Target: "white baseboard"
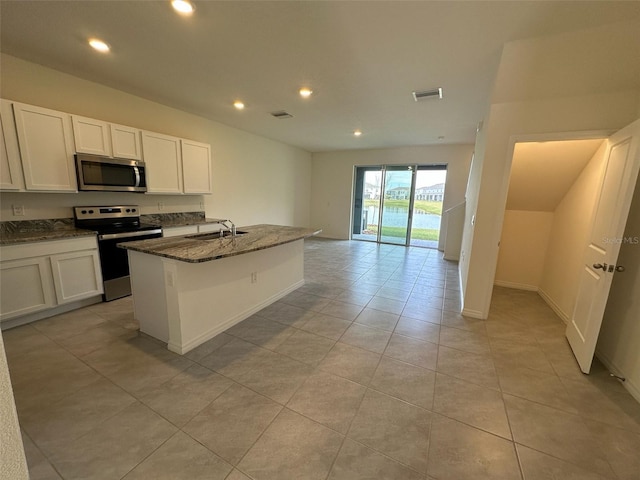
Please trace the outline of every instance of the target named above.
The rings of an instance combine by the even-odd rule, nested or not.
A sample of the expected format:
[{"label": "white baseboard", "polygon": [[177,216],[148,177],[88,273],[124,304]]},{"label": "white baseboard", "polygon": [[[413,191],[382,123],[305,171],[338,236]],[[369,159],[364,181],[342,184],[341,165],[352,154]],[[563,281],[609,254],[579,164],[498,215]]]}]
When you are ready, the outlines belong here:
[{"label": "white baseboard", "polygon": [[61,305],[42,311],[29,314],[19,317],[7,320],[3,320],[0,327],[3,331],[29,323],[47,318],[81,308],[98,303],[102,303],[102,295],[98,295],[96,296],[66,304]]},{"label": "white baseboard", "polygon": [[496,280],[494,281],[494,285],[502,287],[515,289],[529,291],[538,292],[539,287],[534,285],[524,284],[512,282]]},{"label": "white baseboard", "polygon": [[545,302],[561,319],[565,324],[568,324],[570,319],[568,314],[562,310],[558,304],[543,290],[539,288],[538,293]]},{"label": "white baseboard", "polygon": [[475,310],[467,309],[463,309],[461,313],[464,317],[465,316],[478,319],[485,319],[484,315],[483,317],[483,312]]},{"label": "white baseboard", "polygon": [[640,403],[640,386],[635,384],[633,380],[629,378],[622,370],[615,365],[615,363],[604,354],[598,350],[596,350],[596,355],[599,360],[605,365],[610,372],[618,376],[625,378],[625,382],[621,382],[625,389]]}]

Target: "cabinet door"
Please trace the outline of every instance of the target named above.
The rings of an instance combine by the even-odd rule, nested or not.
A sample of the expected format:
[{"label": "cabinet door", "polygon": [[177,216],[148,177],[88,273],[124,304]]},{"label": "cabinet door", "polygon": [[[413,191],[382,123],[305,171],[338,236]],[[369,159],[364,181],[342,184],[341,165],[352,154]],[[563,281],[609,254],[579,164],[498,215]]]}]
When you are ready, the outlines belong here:
[{"label": "cabinet door", "polygon": [[142,149],[140,137],[140,130],[135,128],[121,125],[111,124],[110,126],[111,134],[113,157],[124,158],[139,160],[142,160]]},{"label": "cabinet door", "polygon": [[212,193],[211,160],[210,145],[189,140],[181,140],[182,152],[183,178],[184,193],[191,194],[208,194]]},{"label": "cabinet door", "polygon": [[23,104],[13,103],[14,111],[25,182],[27,190],[40,191],[77,191],[77,186],[73,154],[73,147],[71,119],[69,114]]},{"label": "cabinet door", "polygon": [[47,257],[36,257],[20,260],[0,262],[0,320],[5,320],[34,312],[51,308],[56,304],[49,265],[48,267]]},{"label": "cabinet door", "polygon": [[4,100],[0,100],[0,189],[5,190],[19,190],[24,189],[24,181],[22,175],[20,157],[16,131],[11,102]]},{"label": "cabinet door", "polygon": [[82,251],[53,255],[50,258],[56,297],[58,305],[79,300],[101,294],[103,290],[99,259],[97,250]]},{"label": "cabinet door", "polygon": [[105,122],[98,120],[72,115],[73,132],[75,145],[75,151],[79,153],[83,153],[107,156],[111,156],[111,145],[109,124]]},{"label": "cabinet door", "polygon": [[180,139],[170,136],[150,132],[142,131],[143,160],[146,164],[147,188],[147,193],[178,194],[182,193],[182,172],[180,143]]}]

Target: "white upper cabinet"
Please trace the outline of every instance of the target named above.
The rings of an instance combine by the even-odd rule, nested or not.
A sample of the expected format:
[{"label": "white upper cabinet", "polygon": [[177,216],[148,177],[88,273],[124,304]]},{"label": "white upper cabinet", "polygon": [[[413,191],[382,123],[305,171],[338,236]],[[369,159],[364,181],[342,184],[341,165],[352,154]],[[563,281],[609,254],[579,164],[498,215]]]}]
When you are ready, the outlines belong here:
[{"label": "white upper cabinet", "polygon": [[210,145],[189,140],[181,140],[182,154],[182,160],[183,188],[185,194],[207,194],[212,193],[211,162],[211,152]]},{"label": "white upper cabinet", "polygon": [[4,100],[0,100],[0,190],[24,190],[24,181],[21,168],[20,155],[11,102]]},{"label": "white upper cabinet", "polygon": [[107,156],[111,156],[112,154],[109,124],[102,121],[89,118],[72,115],[72,119],[75,148],[76,153],[83,153]]},{"label": "white upper cabinet", "polygon": [[23,168],[26,189],[34,191],[77,191],[77,186],[73,154],[74,154],[71,118],[69,114],[24,104],[13,103],[18,140]]},{"label": "white upper cabinet", "polygon": [[143,157],[146,165],[147,187],[147,193],[172,194],[179,194],[183,192],[182,185],[182,164],[180,142],[180,138],[146,131],[142,131],[142,137]]},{"label": "white upper cabinet", "polygon": [[110,124],[110,128],[112,144],[113,157],[142,160],[141,131],[135,128],[122,125]]}]

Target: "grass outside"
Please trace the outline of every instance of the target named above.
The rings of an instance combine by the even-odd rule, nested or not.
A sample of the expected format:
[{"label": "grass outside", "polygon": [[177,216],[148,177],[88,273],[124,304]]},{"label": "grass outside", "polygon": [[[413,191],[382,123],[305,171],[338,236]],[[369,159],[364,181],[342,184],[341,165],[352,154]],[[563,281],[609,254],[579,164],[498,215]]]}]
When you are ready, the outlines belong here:
[{"label": "grass outside", "polygon": [[[438,241],[439,229],[413,229],[411,233],[411,238],[418,240],[431,240]],[[402,227],[391,227],[387,226],[382,228],[382,236],[385,236],[399,238],[406,238],[406,228]],[[364,232],[366,234],[377,235],[377,225],[373,225],[369,224]]]},{"label": "grass outside", "polygon": [[[430,214],[441,215],[442,213],[442,202],[419,200],[414,200],[414,210],[420,210]],[[384,202],[385,207],[404,208],[408,210],[409,206],[409,200],[394,200],[386,199]],[[365,207],[373,206],[378,208],[379,204],[379,200],[371,199],[365,199],[364,204]]]}]

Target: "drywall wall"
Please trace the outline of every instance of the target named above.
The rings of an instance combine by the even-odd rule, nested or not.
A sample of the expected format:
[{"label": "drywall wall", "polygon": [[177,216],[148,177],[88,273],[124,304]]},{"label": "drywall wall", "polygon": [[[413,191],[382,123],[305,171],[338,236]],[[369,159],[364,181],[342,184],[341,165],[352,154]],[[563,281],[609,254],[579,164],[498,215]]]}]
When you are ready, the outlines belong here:
[{"label": "drywall wall", "polygon": [[[535,38],[509,43],[504,46],[490,107],[485,117],[482,135],[477,139],[475,151],[477,163],[472,170],[467,195],[467,211],[461,252],[460,271],[463,289],[463,312],[471,317],[486,318],[490,303],[498,255],[498,248],[507,193],[509,173],[513,146],[516,141],[526,141],[529,135],[544,134],[552,140],[586,138],[578,132],[599,131],[613,132],[637,119],[640,88],[637,82],[638,57],[638,21],[540,38]],[[620,82],[601,82],[602,70],[608,69]],[[622,51],[625,61],[611,62],[607,52]],[[580,79],[579,84],[565,81],[568,69]],[[522,79],[516,72],[524,67],[536,75]],[[557,56],[539,52],[553,52],[557,49],[562,52],[562,62],[557,62]],[[583,46],[598,44],[597,56]],[[557,87],[539,89],[534,86],[538,83],[546,86],[551,84]],[[574,59],[578,59],[576,70],[570,70]],[[475,225],[471,226],[471,219],[475,219]]]},{"label": "drywall wall", "polygon": [[0,331],[0,478],[5,479],[26,480],[29,478],[15,405],[3,342],[2,334]]},{"label": "drywall wall", "polygon": [[[12,100],[208,143],[212,145],[213,173],[213,195],[182,196],[98,193],[59,194],[1,193],[0,219],[4,221],[39,218],[70,217],[72,205],[129,203],[142,205],[142,213],[159,213],[158,202],[164,202],[164,212],[205,210],[208,216],[230,218],[238,225],[262,223],[303,226],[309,225],[309,215],[311,180],[311,154],[303,150],[242,131],[135,96],[7,55],[1,54],[0,59],[0,96]],[[26,217],[12,217],[11,206],[14,202],[26,206]]]},{"label": "drywall wall", "polygon": [[542,212],[515,210],[506,210],[504,219],[495,279],[494,284],[507,287],[534,291],[538,291],[543,273],[551,229],[554,219],[554,212]]},{"label": "drywall wall", "polygon": [[544,269],[540,285],[540,294],[565,322],[572,316],[577,294],[583,254],[591,229],[597,199],[593,192],[599,191],[601,185],[607,145],[605,140],[599,148],[555,209],[546,259],[544,259]]},{"label": "drywall wall", "polygon": [[624,235],[621,240],[621,248],[617,264],[626,267],[625,272],[615,274],[613,280],[597,346],[596,354],[609,368],[614,373],[626,378],[624,385],[640,403],[640,321],[640,270],[640,178],[636,186]]},{"label": "drywall wall", "polygon": [[354,166],[373,166],[389,164],[447,164],[447,179],[445,189],[444,210],[464,201],[465,190],[473,148],[473,145],[441,145],[435,146],[401,147],[396,148],[355,150],[314,153],[312,157],[312,183],[311,224],[323,229],[322,235],[328,238],[345,239],[350,238]]}]

